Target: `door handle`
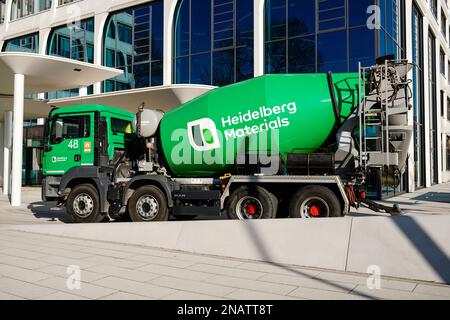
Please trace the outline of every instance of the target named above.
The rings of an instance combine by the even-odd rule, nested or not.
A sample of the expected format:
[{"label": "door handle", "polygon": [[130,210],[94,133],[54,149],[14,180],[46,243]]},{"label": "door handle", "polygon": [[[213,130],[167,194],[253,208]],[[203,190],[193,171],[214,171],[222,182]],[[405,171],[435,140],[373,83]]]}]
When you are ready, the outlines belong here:
[{"label": "door handle", "polygon": [[74,158],[75,163],[76,162],[80,162],[81,160],[81,155],[75,155]]}]

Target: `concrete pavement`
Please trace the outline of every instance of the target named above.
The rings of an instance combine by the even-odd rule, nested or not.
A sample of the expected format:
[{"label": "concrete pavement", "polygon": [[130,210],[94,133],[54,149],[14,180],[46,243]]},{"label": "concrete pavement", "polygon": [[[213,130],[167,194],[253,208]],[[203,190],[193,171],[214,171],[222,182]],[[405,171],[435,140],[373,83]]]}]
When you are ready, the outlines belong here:
[{"label": "concrete pavement", "polygon": [[[362,274],[338,272],[315,268],[307,268],[196,254],[151,248],[146,246],[122,244],[12,231],[10,226],[33,224],[63,224],[65,220],[64,212],[53,209],[49,205],[39,204],[39,195],[36,189],[25,189],[24,197],[30,204],[14,210],[8,206],[6,197],[0,200],[0,299],[185,299],[189,300],[206,299],[245,299],[250,300],[285,299],[450,299],[450,286],[388,277],[369,276]],[[403,202],[402,207],[407,205],[409,215],[450,215],[450,199],[445,196],[450,193],[450,185],[445,185],[389,200]]]}]

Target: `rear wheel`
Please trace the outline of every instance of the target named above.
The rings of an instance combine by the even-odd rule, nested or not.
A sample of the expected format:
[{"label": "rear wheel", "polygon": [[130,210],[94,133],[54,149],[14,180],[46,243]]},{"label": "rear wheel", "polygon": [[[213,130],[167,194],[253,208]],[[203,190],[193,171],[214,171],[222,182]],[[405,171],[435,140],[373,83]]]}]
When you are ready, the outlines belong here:
[{"label": "rear wheel", "polygon": [[68,197],[66,206],[69,217],[72,223],[94,223],[101,222],[104,217],[100,212],[100,205],[99,196],[96,188],[89,184],[85,184],[74,187]]},{"label": "rear wheel", "polygon": [[169,216],[169,212],[165,195],[160,189],[154,186],[144,186],[135,191],[128,203],[128,210],[131,220],[135,222],[167,221]]},{"label": "rear wheel", "polygon": [[227,212],[230,219],[248,220],[265,219],[271,219],[275,218],[277,209],[277,201],[275,196],[262,187],[252,186],[243,186],[234,191],[230,196],[227,202]]},{"label": "rear wheel", "polygon": [[289,210],[291,218],[315,218],[338,217],[342,217],[342,209],[339,201],[335,194],[328,188],[321,186],[308,186],[299,190],[293,197],[291,201]]}]

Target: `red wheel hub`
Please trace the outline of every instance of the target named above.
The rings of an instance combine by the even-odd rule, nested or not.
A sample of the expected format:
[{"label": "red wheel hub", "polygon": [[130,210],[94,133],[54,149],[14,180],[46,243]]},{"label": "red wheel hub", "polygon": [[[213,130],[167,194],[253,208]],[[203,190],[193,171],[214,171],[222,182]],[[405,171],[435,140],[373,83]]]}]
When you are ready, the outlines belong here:
[{"label": "red wheel hub", "polygon": [[257,208],[255,204],[248,204],[246,208],[248,214],[251,215],[255,215],[257,212]]},{"label": "red wheel hub", "polygon": [[321,211],[319,207],[315,205],[313,205],[312,207],[311,205],[310,211],[309,209],[311,215],[315,217],[321,216],[320,215]]}]

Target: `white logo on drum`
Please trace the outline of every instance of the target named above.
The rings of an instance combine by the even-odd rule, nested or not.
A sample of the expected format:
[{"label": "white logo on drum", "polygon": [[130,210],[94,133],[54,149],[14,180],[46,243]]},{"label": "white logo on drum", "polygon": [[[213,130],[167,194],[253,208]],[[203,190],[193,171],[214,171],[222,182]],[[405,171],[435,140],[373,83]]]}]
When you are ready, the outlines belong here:
[{"label": "white logo on drum", "polygon": [[190,122],[188,124],[188,133],[189,141],[191,145],[196,151],[203,152],[213,150],[220,148],[220,142],[215,123],[211,119],[207,118],[203,118],[196,121]]}]

